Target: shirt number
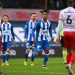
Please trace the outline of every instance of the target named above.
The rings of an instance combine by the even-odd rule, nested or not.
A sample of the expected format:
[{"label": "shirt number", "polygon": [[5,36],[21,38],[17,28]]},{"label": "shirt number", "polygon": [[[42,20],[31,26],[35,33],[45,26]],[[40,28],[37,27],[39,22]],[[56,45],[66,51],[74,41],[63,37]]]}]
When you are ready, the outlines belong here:
[{"label": "shirt number", "polygon": [[67,24],[71,24],[72,23],[72,19],[70,17],[72,16],[69,15],[66,20]]}]

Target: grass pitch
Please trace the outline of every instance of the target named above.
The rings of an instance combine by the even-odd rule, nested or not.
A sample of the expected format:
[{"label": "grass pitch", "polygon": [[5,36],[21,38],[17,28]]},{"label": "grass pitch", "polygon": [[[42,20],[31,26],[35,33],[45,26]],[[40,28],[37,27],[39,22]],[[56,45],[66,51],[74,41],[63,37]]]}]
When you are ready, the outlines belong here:
[{"label": "grass pitch", "polygon": [[[41,58],[35,58],[35,63],[34,64],[36,65],[32,66],[30,65],[31,61],[30,63],[30,58],[28,62],[29,62],[27,66],[25,66],[23,65],[24,61],[24,59],[10,59],[10,66],[6,66],[0,67],[0,71],[4,72],[5,73],[7,74],[5,75],[68,75],[67,71],[64,64],[63,65],[63,61],[62,58],[49,58],[47,65],[47,68],[42,68],[42,63],[43,59]],[[75,71],[75,64],[73,67],[74,73]]]}]

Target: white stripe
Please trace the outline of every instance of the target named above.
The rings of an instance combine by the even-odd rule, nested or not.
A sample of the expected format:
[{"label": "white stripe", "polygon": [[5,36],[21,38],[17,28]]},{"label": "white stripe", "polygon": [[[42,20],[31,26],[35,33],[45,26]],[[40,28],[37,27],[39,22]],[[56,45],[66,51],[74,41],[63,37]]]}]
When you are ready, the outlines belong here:
[{"label": "white stripe", "polygon": [[11,73],[35,73],[40,74],[44,73],[45,75],[45,73],[49,74],[60,75],[66,75],[68,73],[62,73],[64,72],[60,73],[55,72],[57,73],[54,72],[49,72],[51,71],[47,72],[43,71],[38,72],[40,71],[34,72],[35,71],[30,71],[26,70],[28,71],[6,71],[4,72]]},{"label": "white stripe", "polygon": [[75,29],[71,29],[65,28],[64,31],[69,32],[75,32]]}]

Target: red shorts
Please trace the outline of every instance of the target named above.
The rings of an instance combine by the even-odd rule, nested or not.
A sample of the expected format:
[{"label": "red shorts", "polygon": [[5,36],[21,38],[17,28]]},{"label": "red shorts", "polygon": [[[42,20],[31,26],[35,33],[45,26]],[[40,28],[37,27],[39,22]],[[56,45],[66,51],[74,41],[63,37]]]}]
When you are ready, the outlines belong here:
[{"label": "red shorts", "polygon": [[63,36],[64,43],[64,47],[67,48],[71,49],[75,49],[75,32],[64,32],[64,38]]}]

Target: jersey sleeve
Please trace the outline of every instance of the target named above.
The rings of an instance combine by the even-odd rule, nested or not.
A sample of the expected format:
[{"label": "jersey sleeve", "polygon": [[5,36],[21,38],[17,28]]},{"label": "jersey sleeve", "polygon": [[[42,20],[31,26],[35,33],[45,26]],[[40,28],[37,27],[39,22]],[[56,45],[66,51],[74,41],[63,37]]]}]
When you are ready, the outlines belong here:
[{"label": "jersey sleeve", "polygon": [[60,11],[58,22],[57,33],[57,37],[59,37],[61,29],[62,29],[63,19],[63,15],[62,17],[63,13],[61,12]]},{"label": "jersey sleeve", "polygon": [[24,38],[27,38],[28,32],[28,22],[26,22],[24,29]]},{"label": "jersey sleeve", "polygon": [[11,31],[13,39],[15,39],[13,30],[13,26],[11,26]]},{"label": "jersey sleeve", "polygon": [[52,37],[52,24],[50,24],[49,31],[51,39]]},{"label": "jersey sleeve", "polygon": [[35,29],[37,31],[40,27],[40,22],[38,21],[35,26],[32,30],[32,37],[35,38],[35,33],[34,35]]}]

